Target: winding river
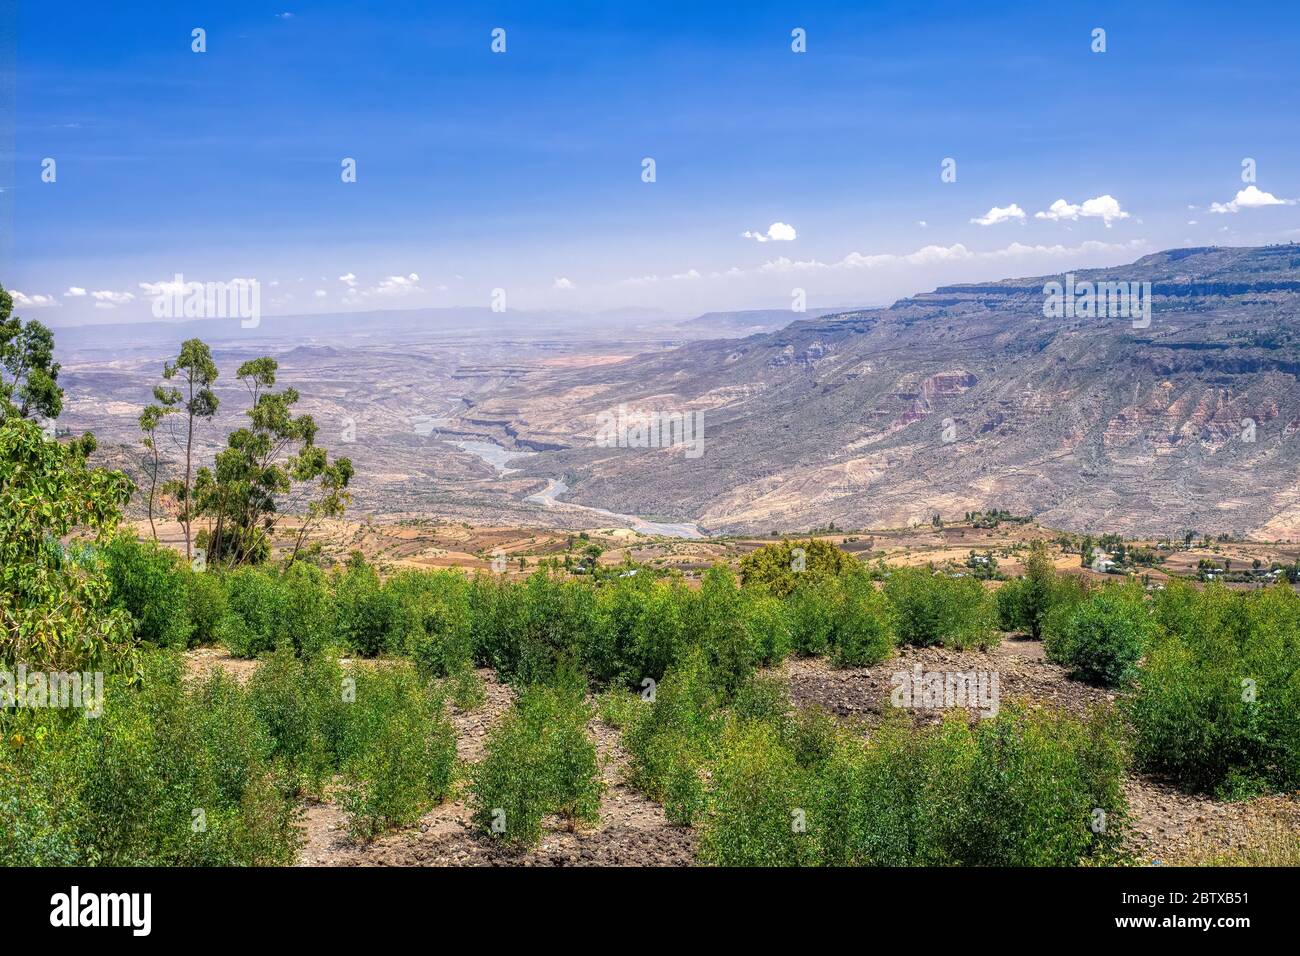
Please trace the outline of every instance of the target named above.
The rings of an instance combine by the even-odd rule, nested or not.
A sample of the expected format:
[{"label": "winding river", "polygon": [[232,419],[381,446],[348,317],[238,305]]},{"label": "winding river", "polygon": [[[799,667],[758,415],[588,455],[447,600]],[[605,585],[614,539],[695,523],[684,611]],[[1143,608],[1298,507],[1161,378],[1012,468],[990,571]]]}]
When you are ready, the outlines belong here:
[{"label": "winding river", "polygon": [[[567,485],[562,479],[549,479],[546,489],[523,499],[527,502],[541,504],[548,508],[559,506],[585,512],[613,525],[628,528],[642,534],[690,539],[699,539],[707,536],[692,522],[670,523],[649,521],[638,516],[621,514],[606,510],[560,500],[560,496],[570,491]],[[462,440],[451,443],[484,460],[496,470],[497,474],[502,476],[518,471],[508,466],[508,462],[516,458],[531,456],[537,452],[520,452],[511,450],[492,442],[477,440]]]}]

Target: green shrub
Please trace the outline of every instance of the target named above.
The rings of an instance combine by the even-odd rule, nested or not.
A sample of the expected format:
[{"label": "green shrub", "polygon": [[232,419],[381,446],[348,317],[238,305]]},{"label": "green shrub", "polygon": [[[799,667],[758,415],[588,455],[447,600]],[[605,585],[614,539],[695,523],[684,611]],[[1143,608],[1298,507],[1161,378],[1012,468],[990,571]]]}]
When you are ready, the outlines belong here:
[{"label": "green shrub", "polygon": [[1121,723],[1113,712],[1096,712],[1084,723],[1058,712],[1007,706],[994,719],[981,721],[975,736],[976,746],[959,807],[951,819],[951,854],[964,865],[995,866],[1071,866],[1094,855],[1106,860],[1120,845],[1127,815],[1122,783],[1127,760]]},{"label": "green shrub", "polygon": [[220,640],[235,657],[254,658],[274,649],[286,614],[285,594],[276,577],[257,568],[243,567],[225,575],[227,602],[227,612],[220,621],[217,631]]},{"label": "green shrub", "polygon": [[641,695],[635,692],[614,687],[607,690],[597,698],[596,711],[599,718],[607,725],[616,729],[625,730],[631,727],[648,712],[650,705]]},{"label": "green shrub", "polygon": [[767,544],[744,556],[740,564],[743,586],[747,589],[760,590],[777,598],[784,598],[797,589],[828,578],[834,578],[857,569],[859,564],[856,559],[830,542],[818,539],[808,539]]},{"label": "green shrub", "polygon": [[1155,618],[1161,633],[1153,642],[1126,707],[1136,732],[1135,757],[1144,770],[1169,777],[1185,788],[1236,798],[1266,791],[1289,791],[1300,787],[1300,635],[1300,598],[1285,584],[1242,595],[1215,583],[1199,593],[1188,585],[1173,583],[1155,599]]},{"label": "green shrub", "polygon": [[885,585],[885,592],[894,609],[898,642],[920,646],[938,645],[959,649],[974,647],[985,649],[997,643],[998,635],[993,628],[994,612],[992,601],[979,581],[971,577],[953,578],[924,569],[900,567],[891,569]]},{"label": "green shrub", "polygon": [[[179,658],[154,653],[143,658],[143,682],[137,687],[114,675],[107,678],[102,716],[87,720],[79,713],[57,710],[26,710],[14,717],[0,752],[0,842],[0,861],[26,863],[127,866],[276,865],[292,862],[298,844],[297,811],[288,787],[273,758],[274,743],[254,714],[245,691],[218,670],[193,688],[183,685]],[[16,789],[20,803],[8,798]]]},{"label": "green shrub", "polygon": [[1030,627],[1026,606],[1029,585],[1025,578],[1017,578],[1002,583],[994,593],[998,628],[1003,631],[1029,633]]},{"label": "green shrub", "polygon": [[866,667],[887,659],[893,652],[896,640],[893,610],[889,600],[864,577],[855,577],[841,582],[838,587],[839,599],[834,613],[832,634],[830,638],[832,664],[837,667]]},{"label": "green shrub", "polygon": [[1059,633],[1053,629],[1046,632],[1044,647],[1048,658],[1070,668],[1074,677],[1111,688],[1127,685],[1136,674],[1138,662],[1150,641],[1154,626],[1141,589],[1136,586],[1109,586],[1075,607],[1069,621]]},{"label": "green shrub", "polygon": [[787,595],[786,606],[790,621],[793,650],[801,656],[821,656],[830,649],[840,595],[839,583],[833,579],[823,579],[818,581],[803,581]]},{"label": "green shrub", "polygon": [[779,665],[789,654],[793,646],[789,616],[783,603],[776,598],[760,595],[750,595],[744,602],[744,623],[751,635],[751,643],[757,650],[757,663],[769,667]]},{"label": "green shrub", "polygon": [[591,713],[583,702],[580,688],[532,685],[524,689],[514,707],[489,731],[485,758],[471,770],[471,795],[475,824],[481,831],[518,847],[534,846],[541,838],[541,822],[548,813],[559,813],[573,824],[597,821],[602,790],[596,751],[585,730]]},{"label": "green shrub", "polygon": [[453,707],[464,713],[476,711],[486,703],[487,695],[484,679],[472,667],[466,666],[448,679],[448,691]]},{"label": "green shrub", "polygon": [[363,562],[354,559],[335,581],[335,621],[339,639],[356,654],[365,657],[374,657],[400,649],[400,640],[403,626],[401,605],[396,594],[381,585],[377,573]]},{"label": "green shrub", "polygon": [[208,646],[217,643],[220,637],[220,624],[228,609],[225,587],[221,575],[211,570],[192,572],[186,576],[188,615],[194,629],[189,642],[191,646]]},{"label": "green shrub", "polygon": [[441,598],[425,594],[407,606],[408,629],[405,640],[407,651],[422,675],[428,678],[446,677],[473,671],[472,625],[467,594]]},{"label": "green shrub", "polygon": [[349,709],[344,699],[344,677],[335,659],[324,657],[297,659],[288,645],[283,645],[255,671],[248,685],[252,708],[274,743],[273,755],[285,763],[286,768],[299,776],[301,786],[310,792],[319,793],[337,768]]},{"label": "green shrub", "polygon": [[503,679],[520,684],[549,682],[561,666],[582,660],[583,650],[593,645],[593,633],[600,625],[593,586],[584,581],[571,581],[539,569],[521,585],[496,581],[480,574],[471,588],[471,603],[476,660],[495,668]]},{"label": "green shrub", "polygon": [[915,728],[902,719],[888,720],[866,740],[825,725],[802,739],[768,721],[732,721],[711,768],[710,810],[701,837],[701,860],[722,865],[934,865],[1073,866],[1085,860],[1113,860],[1122,839],[1127,817],[1122,788],[1125,761],[1116,715],[1096,713],[1083,723],[1062,714],[1009,707],[975,727],[954,716],[937,728]]},{"label": "green shrub", "polygon": [[649,709],[624,733],[624,741],[632,758],[628,771],[629,782],[654,800],[663,801],[667,794],[669,779],[683,780],[703,767],[714,750],[723,723],[718,708],[718,699],[702,649],[686,653],[658,685]]},{"label": "green shrub", "polygon": [[355,670],[355,701],[349,704],[344,732],[341,803],[349,817],[350,828],[357,836],[368,837],[390,827],[414,823],[432,804],[445,798],[451,789],[456,758],[455,736],[441,697],[433,693],[412,667],[403,663]]},{"label": "green shrub", "polygon": [[315,565],[298,560],[282,572],[276,582],[283,595],[283,616],[279,622],[275,640],[275,647],[288,645],[301,657],[317,657],[334,643],[334,612],[333,601],[326,575]]},{"label": "green shrub", "polygon": [[120,533],[104,545],[101,553],[111,590],[111,606],[124,608],[135,622],[137,639],[159,647],[184,649],[190,645],[195,628],[189,614],[187,577],[193,574],[176,553],[153,542],[142,542],[130,533]]},{"label": "green shrub", "polygon": [[700,835],[699,857],[702,862],[723,866],[796,866],[816,859],[814,838],[807,831],[807,780],[789,750],[781,742],[779,730],[767,722],[744,721],[729,723],[722,738],[719,756],[712,768],[710,799],[712,810]]},{"label": "green shrub", "polygon": [[733,712],[742,719],[766,721],[779,726],[789,717],[791,710],[787,683],[784,679],[771,675],[753,675],[738,690],[732,706]]}]

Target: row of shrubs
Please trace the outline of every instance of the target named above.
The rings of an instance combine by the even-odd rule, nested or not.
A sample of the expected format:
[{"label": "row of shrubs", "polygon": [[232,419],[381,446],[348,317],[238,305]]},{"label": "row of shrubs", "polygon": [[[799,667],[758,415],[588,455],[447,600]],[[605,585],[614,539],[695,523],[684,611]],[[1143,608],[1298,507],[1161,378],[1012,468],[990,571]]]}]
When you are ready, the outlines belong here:
[{"label": "row of shrubs", "polygon": [[725,565],[706,571],[700,590],[646,573],[597,582],[539,571],[520,583],[489,575],[468,576],[459,571],[402,571],[384,581],[358,555],[333,574],[301,561],[285,569],[245,567],[232,571],[192,571],[173,552],[121,535],[98,552],[112,586],[114,603],[131,613],[141,642],[169,648],[221,642],[237,656],[252,658],[287,645],[301,656],[312,656],[333,645],[365,657],[408,654],[427,677],[456,674],[473,664],[495,667],[508,681],[547,682],[562,661],[576,662],[593,682],[637,686],[646,678],[659,679],[688,647],[701,646],[734,689],[755,666],[777,664],[789,654],[830,655],[839,666],[867,666],[889,657],[896,643],[987,647],[997,640],[994,603],[976,580],[951,578],[922,569],[895,569],[881,591],[860,565],[845,563],[835,575],[811,574],[790,588],[774,588],[752,574],[743,587]]},{"label": "row of shrubs", "polygon": [[404,662],[344,671],[328,656],[302,660],[285,648],[263,664],[244,687],[219,669],[196,680],[185,680],[179,654],[156,652],[144,655],[143,680],[132,686],[122,675],[107,678],[100,717],[87,717],[80,710],[21,709],[0,714],[0,865],[272,865],[292,862],[300,841],[298,815],[303,795],[320,793],[335,780],[353,832],[362,835],[413,821],[451,790],[455,768],[455,738],[440,695]]},{"label": "row of shrubs", "polygon": [[1056,712],[1010,706],[974,726],[957,716],[937,728],[914,728],[906,718],[887,721],[865,738],[818,709],[792,709],[783,682],[771,677],[752,677],[729,700],[700,655],[686,658],[659,685],[653,703],[603,704],[626,727],[625,740],[632,755],[630,781],[664,806],[670,821],[701,827],[700,859],[719,865],[876,865],[1071,865],[1113,857],[1121,843],[1126,811],[1121,784],[1127,760],[1116,715],[1099,711],[1082,722]]}]

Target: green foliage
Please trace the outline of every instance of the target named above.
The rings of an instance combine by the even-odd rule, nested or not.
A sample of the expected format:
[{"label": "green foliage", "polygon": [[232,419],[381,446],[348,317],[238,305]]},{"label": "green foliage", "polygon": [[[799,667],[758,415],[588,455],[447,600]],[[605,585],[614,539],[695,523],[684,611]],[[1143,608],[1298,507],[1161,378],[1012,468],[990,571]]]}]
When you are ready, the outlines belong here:
[{"label": "green foliage", "polygon": [[790,592],[785,601],[790,622],[793,651],[802,656],[819,656],[827,653],[831,645],[840,593],[838,582],[832,579],[824,579],[818,582],[801,583]]},{"label": "green foliage", "polygon": [[1047,632],[1044,645],[1048,658],[1071,668],[1072,674],[1079,679],[1109,687],[1120,687],[1128,684],[1137,673],[1137,664],[1153,636],[1154,626],[1140,586],[1108,586],[1076,606],[1064,628]]},{"label": "green foliage", "polygon": [[376,572],[361,561],[350,561],[346,570],[335,582],[335,609],[337,633],[340,640],[356,653],[364,657],[373,657],[399,649],[403,623],[403,608],[396,593],[383,587]]},{"label": "green foliage", "polygon": [[435,572],[403,572],[390,579],[384,586],[401,608],[401,631],[400,643],[425,678],[447,677],[473,669],[473,634],[469,583],[462,573],[451,571]]},{"label": "green foliage", "polygon": [[712,769],[711,816],[701,835],[698,853],[702,862],[724,866],[795,866],[815,861],[815,843],[806,830],[807,780],[791,753],[782,743],[778,730],[770,724],[756,721],[729,722],[722,737],[720,754]]},{"label": "green foliage", "polygon": [[1189,585],[1173,582],[1155,598],[1155,617],[1161,633],[1154,640],[1126,708],[1136,732],[1134,749],[1138,764],[1149,772],[1165,775],[1185,788],[1233,797],[1300,788],[1300,598],[1285,584],[1247,593],[1233,592],[1216,583],[1199,592]]},{"label": "green foliage", "polygon": [[1010,707],[974,728],[956,717],[935,728],[916,729],[902,719],[885,723],[866,740],[828,725],[824,716],[801,717],[809,726],[792,734],[790,721],[732,720],[723,736],[711,774],[709,810],[700,839],[701,860],[720,865],[830,865],[835,866],[934,865],[1073,866],[1086,860],[1114,858],[1127,820],[1122,785],[1125,757],[1115,715],[1097,713],[1083,723],[1058,713]]},{"label": "green foliage", "polygon": [[434,803],[446,797],[451,788],[456,757],[455,735],[442,701],[408,664],[392,664],[355,671],[355,702],[349,705],[342,744],[344,785],[339,799],[349,817],[350,830],[358,836],[369,837],[389,827],[413,823]]},{"label": "green foliage", "polygon": [[[7,864],[144,865],[279,865],[292,861],[299,838],[294,801],[272,756],[274,742],[253,713],[247,693],[218,671],[193,688],[183,686],[179,658],[151,654],[143,659],[144,677],[138,689],[115,675],[106,681],[103,716],[93,719],[59,710],[22,710],[12,720],[0,749],[0,860]],[[7,799],[10,789],[22,795],[18,802]]]},{"label": "green foliage", "polygon": [[305,659],[296,658],[291,647],[283,644],[253,675],[248,685],[252,709],[269,734],[273,743],[273,753],[297,779],[301,788],[311,793],[321,793],[337,765],[344,746],[344,736],[351,711],[343,697],[344,676],[336,660],[323,656]]},{"label": "green foliage", "polygon": [[857,566],[857,560],[831,543],[818,539],[809,539],[767,544],[744,556],[741,561],[741,576],[744,587],[759,589],[778,598],[785,598],[799,586],[804,586],[847,573]]},{"label": "green foliage", "polygon": [[62,409],[63,391],[56,383],[61,366],[53,360],[54,344],[52,331],[36,320],[25,322],[12,314],[12,296],[0,285],[0,422],[11,413],[22,418],[37,416],[50,419],[57,418]]},{"label": "green foliage", "polygon": [[124,609],[134,620],[136,639],[158,646],[184,649],[192,645],[196,628],[189,614],[189,585],[186,577],[193,574],[176,553],[153,542],[143,543],[130,533],[120,533],[106,543],[100,552],[111,588],[111,607]]},{"label": "green foliage", "polygon": [[533,685],[524,689],[515,705],[489,733],[485,758],[472,769],[471,797],[476,827],[516,847],[534,846],[540,839],[542,818],[556,812],[573,824],[597,821],[602,789],[596,751],[585,730],[592,713],[583,702],[581,687]]},{"label": "green foliage", "polygon": [[893,606],[899,642],[919,646],[938,645],[959,649],[971,647],[987,648],[997,643],[998,636],[993,627],[994,613],[993,603],[980,582],[971,578],[952,578],[921,568],[900,567],[892,569],[885,585],[885,593]]},{"label": "green foliage", "polygon": [[866,667],[887,659],[893,652],[896,640],[894,611],[886,596],[877,590],[870,581],[861,576],[842,580],[836,584],[837,601],[830,638],[832,663],[837,667]]},{"label": "green foliage", "polygon": [[625,730],[637,723],[649,710],[649,703],[638,693],[612,686],[597,698],[596,711],[599,718],[607,725],[616,729]]},{"label": "green foliage", "polygon": [[91,562],[79,562],[73,552],[58,543],[77,529],[89,530],[104,539],[115,529],[133,486],[121,472],[86,468],[84,444],[63,445],[46,439],[37,425],[6,409],[0,400],[0,660],[53,670],[97,667],[134,668],[132,623],[125,611],[110,609],[110,584],[106,575]]},{"label": "green foliage", "polygon": [[227,612],[218,626],[218,636],[232,654],[238,657],[253,658],[275,649],[288,616],[287,596],[277,577],[250,566],[223,575],[227,597]]},{"label": "green foliage", "polygon": [[686,653],[655,689],[654,699],[648,711],[625,732],[624,740],[632,758],[629,770],[629,781],[650,797],[665,803],[674,822],[684,825],[692,823],[702,808],[703,786],[701,775],[716,746],[721,727],[717,696],[704,652],[698,649]]},{"label": "green foliage", "polygon": [[186,614],[194,629],[190,639],[190,646],[207,646],[218,642],[220,633],[220,623],[228,610],[225,587],[219,575],[206,572],[185,574],[186,594]]}]

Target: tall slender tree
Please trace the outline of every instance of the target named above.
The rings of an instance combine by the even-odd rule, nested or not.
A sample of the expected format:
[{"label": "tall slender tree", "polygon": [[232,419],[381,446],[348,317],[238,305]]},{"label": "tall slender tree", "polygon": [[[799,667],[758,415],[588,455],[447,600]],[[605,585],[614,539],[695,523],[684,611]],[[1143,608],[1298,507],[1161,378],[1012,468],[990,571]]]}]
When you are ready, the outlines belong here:
[{"label": "tall slender tree", "polygon": [[154,517],[154,510],[160,466],[160,455],[156,434],[158,426],[164,418],[178,411],[177,407],[182,397],[178,389],[160,386],[155,386],[154,395],[157,403],[146,406],[139,416],[139,426],[143,435],[142,444],[151,454],[151,466],[148,505],[148,517],[154,542],[158,540]]},{"label": "tall slender tree", "polygon": [[220,402],[211,388],[219,373],[208,346],[199,339],[188,339],[182,345],[177,361],[165,364],[164,377],[169,380],[179,377],[182,406],[186,418],[185,449],[185,469],[183,481],[168,482],[164,489],[176,497],[180,505],[179,515],[184,527],[187,560],[192,558],[192,535],[191,528],[194,511],[192,504],[192,468],[195,424],[214,418]]}]

